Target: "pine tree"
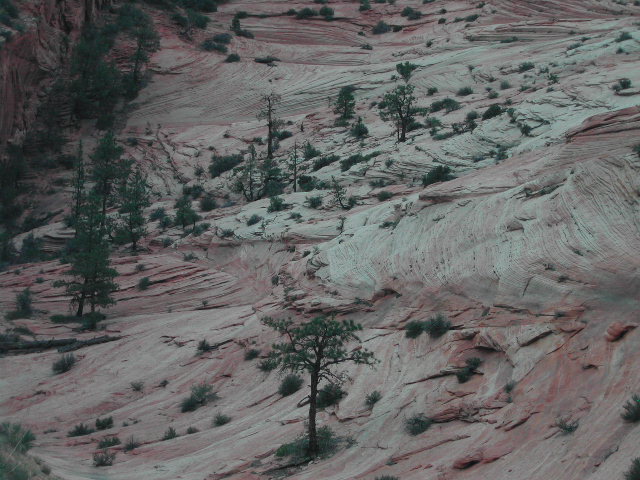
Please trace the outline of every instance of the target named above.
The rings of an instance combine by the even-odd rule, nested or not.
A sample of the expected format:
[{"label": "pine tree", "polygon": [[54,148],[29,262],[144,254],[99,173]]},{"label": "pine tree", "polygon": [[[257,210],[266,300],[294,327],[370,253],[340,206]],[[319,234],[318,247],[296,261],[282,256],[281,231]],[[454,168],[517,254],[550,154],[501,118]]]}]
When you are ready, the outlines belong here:
[{"label": "pine tree", "polygon": [[339,116],[335,123],[338,125],[346,125],[348,120],[354,117],[355,111],[355,100],[353,92],[356,89],[352,86],[347,86],[341,88],[334,104],[334,112]]},{"label": "pine tree", "polygon": [[68,221],[68,225],[74,227],[80,214],[81,208],[85,201],[86,194],[85,189],[86,175],[84,162],[82,141],[80,141],[78,147],[78,152],[75,161],[75,165],[72,183],[73,192],[72,193],[72,203],[71,212]]},{"label": "pine tree", "polygon": [[262,319],[263,323],[285,337],[285,342],[274,344],[269,359],[272,365],[278,366],[281,370],[295,373],[306,372],[310,379],[309,411],[308,416],[308,435],[309,441],[307,454],[313,458],[318,455],[319,449],[316,422],[318,387],[322,380],[338,386],[343,382],[344,375],[334,373],[333,368],[338,365],[349,362],[372,366],[376,361],[373,353],[364,348],[347,350],[346,345],[350,342],[361,342],[355,332],[362,330],[362,326],[349,320],[339,321],[335,319],[335,315],[317,317],[308,322],[297,325],[290,319],[277,320],[270,318]]},{"label": "pine tree", "polygon": [[234,191],[243,194],[248,201],[253,201],[268,196],[280,195],[284,187],[283,175],[275,160],[267,158],[260,160],[255,148],[252,144],[249,149],[249,156],[235,181],[233,187]]},{"label": "pine tree", "polygon": [[99,142],[96,149],[91,157],[93,164],[91,179],[94,183],[93,192],[100,198],[102,215],[103,221],[106,220],[106,210],[108,202],[111,200],[117,183],[127,178],[130,170],[130,162],[121,159],[124,150],[121,146],[117,145],[115,139],[113,132],[108,132]]},{"label": "pine tree", "polygon": [[58,282],[57,285],[66,287],[66,293],[72,297],[71,305],[77,307],[76,316],[81,317],[84,312],[85,303],[89,302],[92,314],[99,307],[108,307],[116,302],[111,295],[119,286],[112,280],[118,275],[116,270],[110,267],[108,242],[106,224],[101,210],[102,206],[101,198],[92,192],[86,199],[80,209],[76,224],[76,239],[74,243],[75,251],[70,254],[71,269],[66,273],[74,278],[68,281]]},{"label": "pine tree", "polygon": [[281,120],[277,118],[277,114],[276,110],[277,106],[281,101],[281,97],[273,92],[267,95],[263,95],[261,99],[261,105],[260,110],[257,116],[258,120],[266,120],[268,130],[267,137],[267,159],[272,159],[274,150],[273,144],[276,133],[283,124]]},{"label": "pine tree", "polygon": [[293,187],[293,191],[297,193],[298,176],[299,178],[300,172],[304,169],[300,166],[302,159],[298,154],[298,148],[296,142],[292,151],[289,158],[288,167],[289,173],[290,171]]},{"label": "pine tree", "polygon": [[380,111],[381,118],[386,121],[390,121],[395,126],[398,141],[402,142],[406,141],[406,134],[409,126],[413,121],[415,117],[416,111],[415,105],[416,99],[413,94],[414,90],[414,86],[407,84],[402,85],[398,85],[391,91],[384,95],[382,103],[383,106]]},{"label": "pine tree", "polygon": [[136,168],[122,188],[120,193],[121,203],[119,211],[119,222],[116,228],[116,233],[115,238],[118,243],[132,243],[132,251],[137,250],[139,240],[147,235],[146,224],[146,220],[144,216],[144,209],[151,205],[149,197],[149,187],[140,169]]},{"label": "pine tree", "polygon": [[188,196],[184,196],[177,200],[175,205],[176,211],[175,223],[182,226],[183,231],[186,230],[187,226],[191,225],[195,226],[195,224],[200,218],[200,217],[191,206],[191,201]]}]

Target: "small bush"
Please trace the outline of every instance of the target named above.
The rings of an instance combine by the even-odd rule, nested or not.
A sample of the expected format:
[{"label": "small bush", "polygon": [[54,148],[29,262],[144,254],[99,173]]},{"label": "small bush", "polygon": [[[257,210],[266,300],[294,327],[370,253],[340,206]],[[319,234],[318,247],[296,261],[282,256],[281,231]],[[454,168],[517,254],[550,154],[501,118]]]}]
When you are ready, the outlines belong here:
[{"label": "small bush", "polygon": [[305,160],[309,160],[318,156],[322,153],[309,142],[304,143],[303,151],[303,155]]},{"label": "small bush", "polygon": [[144,387],[144,383],[141,381],[133,381],[135,382],[131,382],[130,385],[131,389],[135,392],[142,392]]},{"label": "small bush", "polygon": [[353,124],[350,130],[350,135],[358,139],[361,139],[367,136],[369,132],[365,124],[363,123],[362,118],[359,118],[357,122]]},{"label": "small bush", "polygon": [[379,202],[385,201],[393,197],[393,193],[388,191],[380,191],[376,196]]},{"label": "small bush", "polygon": [[217,393],[213,392],[213,387],[210,385],[205,383],[202,383],[191,386],[191,395],[183,400],[181,403],[181,411],[184,412],[194,411],[200,407],[205,405],[210,402],[217,400],[218,396]]},{"label": "small bush", "polygon": [[304,382],[301,376],[293,374],[288,374],[282,381],[277,392],[284,397],[291,395],[299,390],[302,386]]},{"label": "small bush", "polygon": [[452,172],[451,168],[447,166],[442,166],[440,165],[431,170],[428,174],[424,175],[422,179],[422,185],[425,187],[434,183],[442,182],[450,180],[454,178],[451,172]]},{"label": "small bush", "polygon": [[82,436],[93,433],[95,430],[90,428],[89,426],[83,423],[79,423],[81,424],[76,425],[73,429],[68,432],[67,436],[69,437]]},{"label": "small bush", "polygon": [[23,428],[21,424],[15,423],[3,422],[0,426],[0,443],[6,443],[14,450],[22,453],[27,452],[32,447],[36,437],[30,429]]},{"label": "small bush", "polygon": [[113,464],[116,454],[115,452],[110,452],[106,449],[99,452],[95,452],[93,455],[93,462],[95,467],[111,466]]},{"label": "small bush", "polygon": [[200,46],[203,50],[208,51],[216,51],[222,53],[227,53],[228,49],[226,45],[218,43],[214,40],[210,38],[203,41]]},{"label": "small bush", "polygon": [[105,449],[114,446],[119,445],[121,442],[119,438],[114,436],[112,437],[105,437],[99,441],[98,446],[99,449]]},{"label": "small bush", "polygon": [[178,437],[178,435],[176,431],[173,427],[169,427],[165,432],[162,439],[163,441],[172,439]]},{"label": "small bush", "polygon": [[96,418],[95,425],[97,430],[103,430],[108,429],[113,427],[113,419],[110,415],[110,417],[106,417],[102,419],[98,418],[97,420]]},{"label": "small bush", "polygon": [[444,109],[448,113],[457,110],[461,108],[460,104],[456,100],[449,98],[445,98],[445,99],[438,101],[432,103],[430,107],[430,112],[436,112],[440,111]]},{"label": "small bush", "polygon": [[[299,437],[291,443],[283,444],[276,450],[275,455],[278,457],[291,457],[292,461],[296,463],[308,458],[308,452],[309,440],[306,434]],[[341,439],[335,435],[331,429],[327,426],[323,426],[317,429],[317,435],[319,450],[319,454],[320,458],[326,458],[335,452],[341,443]]]},{"label": "small bush", "polygon": [[634,423],[640,421],[640,395],[633,394],[631,399],[627,401],[623,407],[624,411],[621,415],[624,420],[630,422]]},{"label": "small bush", "polygon": [[558,418],[555,425],[565,434],[570,434],[576,431],[580,423],[577,421],[572,422],[565,418]]},{"label": "small bush", "polygon": [[620,43],[624,41],[629,40],[633,38],[631,34],[628,32],[624,31],[620,33],[620,35],[616,38],[615,42]]},{"label": "small bush", "polygon": [[516,382],[512,380],[512,381],[507,382],[504,387],[505,392],[508,394],[512,393],[516,386]]},{"label": "small bush", "polygon": [[314,171],[316,171],[337,161],[340,160],[340,157],[336,155],[329,155],[331,156],[326,156],[318,158],[313,162],[312,169]]},{"label": "small bush", "polygon": [[432,96],[439,91],[438,90],[436,87],[430,87],[429,89],[428,87],[427,94],[428,96]]},{"label": "small bush", "polygon": [[467,96],[474,93],[472,88],[470,87],[462,87],[464,88],[460,88],[457,93],[458,96]]},{"label": "small bush", "polygon": [[618,82],[613,88],[616,92],[630,88],[632,84],[631,80],[627,78],[623,78],[618,80]]},{"label": "small bush", "polygon": [[233,63],[238,62],[240,61],[240,57],[238,54],[234,53],[230,54],[229,54],[225,60],[226,63]]},{"label": "small bush", "polygon": [[432,423],[432,420],[422,414],[418,414],[411,417],[405,420],[405,428],[408,433],[413,436],[416,436],[428,430]]},{"label": "small bush", "polygon": [[187,428],[186,433],[187,434],[192,434],[197,433],[200,431],[195,427],[191,426]]},{"label": "small bush", "polygon": [[640,457],[633,459],[630,469],[624,474],[625,476],[625,480],[640,480]]},{"label": "small bush", "polygon": [[338,384],[329,383],[319,390],[317,398],[317,407],[321,409],[338,404],[341,399],[347,394]]},{"label": "small bush", "polygon": [[318,15],[318,12],[308,7],[306,7],[301,10],[297,12],[296,17],[298,19],[307,19]]},{"label": "small bush", "polygon": [[32,315],[33,311],[32,306],[32,295],[30,289],[26,288],[16,295],[16,310],[10,312],[6,314],[6,318],[10,320],[24,318],[28,318]]},{"label": "small bush", "polygon": [[232,418],[228,416],[221,413],[217,413],[219,414],[216,414],[213,420],[213,426],[218,427],[226,424],[230,422]]},{"label": "small bush", "polygon": [[319,14],[325,18],[327,20],[332,20],[334,16],[335,13],[333,9],[327,6],[323,6],[319,11]]},{"label": "small bush", "polygon": [[158,221],[168,216],[164,208],[163,207],[159,207],[152,212],[149,217],[150,221]]},{"label": "small bush", "polygon": [[535,68],[535,64],[531,62],[524,62],[519,65],[518,71],[519,73],[523,73],[527,71],[531,70]]},{"label": "small bush", "polygon": [[148,289],[148,288],[151,284],[149,277],[143,277],[138,283],[138,289],[143,291]]},{"label": "small bush", "polygon": [[246,221],[247,226],[251,226],[256,224],[260,222],[260,221],[264,218],[256,214],[254,214]]},{"label": "small bush", "polygon": [[250,361],[255,359],[261,354],[260,350],[256,349],[251,349],[246,351],[245,350],[244,359],[246,361]]},{"label": "small bush", "polygon": [[424,329],[424,323],[418,320],[414,320],[407,323],[405,327],[405,334],[407,338],[414,339],[418,337],[423,333]]},{"label": "small bush", "polygon": [[232,35],[228,33],[219,33],[221,34],[217,34],[212,37],[212,40],[219,43],[227,45],[231,42],[232,38]]},{"label": "small bush", "polygon": [[392,30],[391,29],[391,28],[388,24],[381,20],[373,27],[372,32],[374,34],[383,34],[387,33]]},{"label": "small bush", "polygon": [[57,374],[61,374],[66,372],[70,370],[74,366],[76,362],[76,356],[72,353],[64,354],[63,356],[53,363],[52,368],[53,372]]},{"label": "small bush", "polygon": [[323,201],[322,196],[319,195],[317,196],[306,197],[306,202],[309,207],[312,208],[316,209],[322,206]]},{"label": "small bush", "polygon": [[284,210],[286,205],[285,206],[284,199],[279,196],[275,196],[270,198],[270,204],[268,208],[267,207],[267,212],[272,213],[270,212],[275,212]]},{"label": "small bush", "polygon": [[212,161],[209,167],[209,171],[213,179],[219,176],[223,173],[230,170],[242,162],[243,160],[242,156],[238,154],[233,155],[228,155],[224,156],[212,155]]},{"label": "small bush", "polygon": [[200,210],[204,212],[208,212],[218,207],[215,199],[213,195],[211,193],[207,193],[200,199],[199,204]]},{"label": "small bush", "polygon": [[128,452],[133,450],[139,447],[140,445],[139,441],[138,441],[134,438],[136,437],[130,436],[128,440],[126,442],[123,447],[123,452]]},{"label": "small bush", "polygon": [[502,90],[506,90],[511,88],[512,87],[510,83],[506,80],[502,80],[500,84],[500,89]]},{"label": "small bush", "polygon": [[483,114],[482,116],[483,120],[485,120],[493,118],[502,114],[504,112],[503,111],[502,107],[498,104],[491,104]]},{"label": "small bush", "polygon": [[451,329],[451,324],[444,315],[439,314],[424,323],[424,330],[428,333],[430,337],[435,338],[439,338]]},{"label": "small bush", "polygon": [[366,396],[365,400],[365,404],[366,404],[368,408],[372,409],[375,404],[382,398],[382,396],[379,391],[374,391],[372,392]]},{"label": "small bush", "polygon": [[274,56],[268,55],[270,56],[262,57],[258,57],[253,60],[257,63],[266,64],[270,66],[274,66],[275,62],[280,61],[280,59]]}]

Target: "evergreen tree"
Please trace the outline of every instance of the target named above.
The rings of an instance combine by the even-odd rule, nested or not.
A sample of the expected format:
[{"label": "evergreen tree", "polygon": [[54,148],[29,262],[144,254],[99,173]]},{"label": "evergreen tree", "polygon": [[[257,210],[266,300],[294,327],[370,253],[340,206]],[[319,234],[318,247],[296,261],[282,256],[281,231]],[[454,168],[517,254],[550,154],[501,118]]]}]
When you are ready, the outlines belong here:
[{"label": "evergreen tree", "polygon": [[116,241],[123,243],[132,243],[132,251],[137,250],[139,240],[147,235],[146,224],[146,220],[144,216],[144,209],[150,206],[149,191],[149,187],[140,169],[136,168],[135,172],[131,175],[121,190],[120,196],[121,200],[121,205],[119,211],[119,221],[116,231]]},{"label": "evergreen tree", "polygon": [[267,137],[267,159],[273,159],[274,145],[274,141],[275,135],[279,129],[284,124],[281,120],[277,118],[277,114],[276,110],[277,106],[281,101],[281,97],[273,92],[271,94],[263,95],[261,99],[261,105],[260,110],[257,116],[258,120],[266,120],[268,130]]},{"label": "evergreen tree", "polygon": [[288,167],[291,177],[293,185],[293,191],[297,192],[298,179],[300,171],[304,169],[300,166],[302,159],[298,154],[298,148],[296,142],[292,151],[289,158]]},{"label": "evergreen tree", "polygon": [[347,86],[341,88],[334,104],[334,112],[339,116],[335,123],[338,125],[347,125],[347,120],[353,118],[355,111],[355,100],[353,92],[356,89],[352,86]]},{"label": "evergreen tree", "polygon": [[160,44],[159,37],[150,20],[135,27],[132,33],[136,43],[136,49],[132,58],[133,64],[131,75],[131,84],[128,92],[129,96],[134,96],[140,87],[141,81],[141,72],[143,65],[149,61],[149,54],[157,50]]},{"label": "evergreen tree", "polygon": [[414,87],[409,84],[398,85],[391,91],[384,95],[380,112],[381,118],[386,121],[390,121],[395,127],[398,141],[402,142],[406,141],[406,135],[408,127],[414,120],[416,112],[415,103],[417,98],[413,95]]},{"label": "evergreen tree", "polygon": [[99,307],[108,307],[116,302],[111,295],[118,287],[114,280],[117,275],[117,271],[110,267],[109,254],[109,245],[102,207],[101,198],[92,192],[81,206],[76,223],[76,239],[74,243],[75,251],[70,254],[71,269],[66,273],[74,278],[68,281],[56,282],[60,286],[65,286],[67,294],[72,297],[71,305],[77,307],[76,316],[81,317],[84,312],[85,303],[89,302],[92,314]]},{"label": "evergreen tree", "polygon": [[249,157],[245,162],[244,166],[240,169],[240,173],[233,186],[234,191],[243,194],[248,201],[253,201],[268,196],[270,197],[282,193],[284,186],[282,171],[274,160],[267,158],[260,160],[254,146],[252,144],[249,149]]},{"label": "evergreen tree", "polygon": [[108,202],[110,201],[115,190],[116,183],[127,178],[130,170],[130,163],[121,159],[123,148],[116,144],[115,138],[113,132],[108,132],[99,142],[92,156],[93,166],[91,179],[94,183],[93,191],[100,199],[101,204],[103,221],[106,220],[106,210]]},{"label": "evergreen tree", "polygon": [[84,162],[82,141],[80,141],[78,147],[78,152],[75,161],[74,176],[73,174],[72,185],[73,190],[72,195],[72,203],[71,212],[68,221],[69,226],[74,227],[80,214],[81,208],[84,203],[86,195],[85,189],[86,175]]},{"label": "evergreen tree", "polygon": [[334,373],[333,369],[337,365],[349,362],[366,365],[373,365],[376,360],[373,353],[364,348],[347,350],[346,345],[351,342],[361,343],[355,332],[362,330],[362,326],[349,320],[339,321],[335,319],[335,315],[317,317],[308,322],[297,325],[290,319],[277,320],[270,318],[262,319],[263,323],[285,337],[285,342],[274,344],[269,360],[272,365],[278,366],[281,370],[295,373],[306,372],[310,379],[309,411],[308,416],[308,432],[309,442],[307,455],[317,457],[319,450],[316,422],[318,388],[321,381],[326,381],[333,385],[340,385],[344,379],[344,375]]},{"label": "evergreen tree", "polygon": [[183,231],[186,230],[187,226],[192,225],[195,227],[196,222],[201,218],[195,211],[192,207],[190,198],[188,196],[184,196],[176,201],[175,207],[176,209],[175,224],[182,226]]},{"label": "evergreen tree", "polygon": [[396,69],[405,82],[409,81],[414,70],[418,69],[418,66],[407,61],[405,62],[396,64]]}]

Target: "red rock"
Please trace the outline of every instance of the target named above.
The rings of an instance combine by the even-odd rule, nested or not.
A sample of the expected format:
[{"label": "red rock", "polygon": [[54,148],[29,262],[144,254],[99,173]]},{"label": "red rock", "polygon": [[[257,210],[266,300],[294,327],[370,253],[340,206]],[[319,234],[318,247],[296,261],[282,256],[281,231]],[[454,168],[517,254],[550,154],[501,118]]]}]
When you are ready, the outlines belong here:
[{"label": "red rock", "polygon": [[620,322],[615,322],[609,326],[606,332],[606,337],[605,337],[608,342],[615,342],[621,338],[629,331],[636,328],[637,324],[630,323],[624,324]]}]

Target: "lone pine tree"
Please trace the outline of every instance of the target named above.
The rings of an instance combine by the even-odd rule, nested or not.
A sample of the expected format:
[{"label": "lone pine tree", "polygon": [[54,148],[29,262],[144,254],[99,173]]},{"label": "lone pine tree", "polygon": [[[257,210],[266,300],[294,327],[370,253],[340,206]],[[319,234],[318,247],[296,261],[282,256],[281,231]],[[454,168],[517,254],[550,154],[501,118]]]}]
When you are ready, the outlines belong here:
[{"label": "lone pine tree", "polygon": [[310,384],[308,424],[308,455],[313,458],[319,454],[318,434],[316,422],[318,387],[322,380],[339,385],[345,376],[333,372],[334,367],[340,364],[351,362],[356,364],[373,365],[376,361],[373,353],[363,348],[347,350],[346,345],[350,342],[361,342],[355,332],[362,331],[362,326],[350,320],[338,321],[333,314],[329,316],[318,316],[307,322],[296,324],[290,319],[281,319],[263,318],[263,323],[285,337],[284,342],[274,344],[269,360],[281,370],[295,373],[306,372],[309,376]]}]

